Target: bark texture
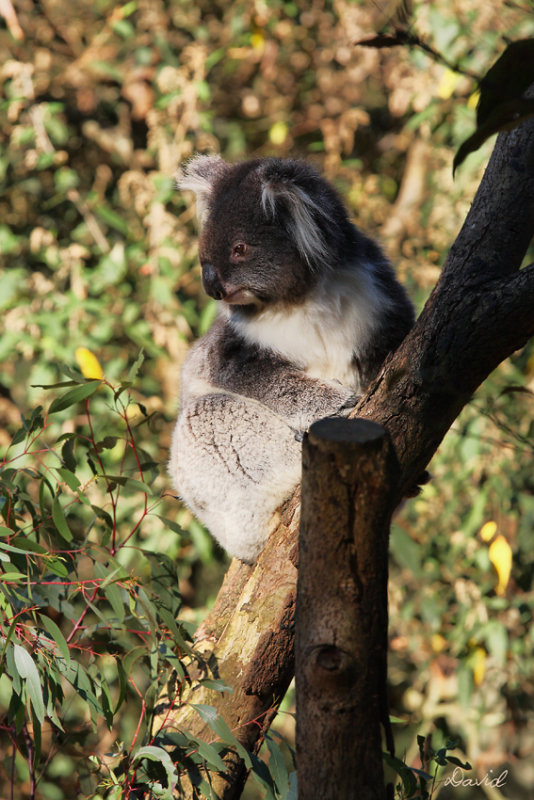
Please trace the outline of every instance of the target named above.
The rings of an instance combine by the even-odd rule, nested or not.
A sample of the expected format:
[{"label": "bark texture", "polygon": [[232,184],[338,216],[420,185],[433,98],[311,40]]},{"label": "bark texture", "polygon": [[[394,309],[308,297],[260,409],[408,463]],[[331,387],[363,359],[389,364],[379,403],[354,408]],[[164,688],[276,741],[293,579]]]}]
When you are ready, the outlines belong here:
[{"label": "bark texture", "polygon": [[[391,356],[353,414],[381,423],[388,431],[400,469],[395,501],[415,485],[448,429],[476,388],[502,360],[524,345],[534,332],[534,265],[519,269],[534,230],[534,119],[507,133],[501,134],[463,228],[451,250],[440,279],[415,326],[396,353]],[[232,695],[192,690],[191,702],[211,703],[218,709],[241,742],[251,749],[257,749],[293,674],[293,612],[296,588],[295,555],[299,498],[296,494],[282,510],[281,523],[253,568],[234,562],[216,603],[199,635],[213,671],[235,687]],[[164,728],[186,728],[210,741],[216,738],[186,703],[169,711],[167,698],[161,697]],[[239,796],[246,769],[234,753],[227,754],[228,775],[212,777],[214,790],[224,800]]]},{"label": "bark texture", "polygon": [[384,428],[369,420],[323,420],[312,426],[303,446],[302,511],[300,535],[295,648],[297,713],[298,800],[382,800],[386,798],[382,763],[381,722],[389,734],[386,685],[388,612],[387,605],[388,550],[391,502],[398,478],[398,466]]}]

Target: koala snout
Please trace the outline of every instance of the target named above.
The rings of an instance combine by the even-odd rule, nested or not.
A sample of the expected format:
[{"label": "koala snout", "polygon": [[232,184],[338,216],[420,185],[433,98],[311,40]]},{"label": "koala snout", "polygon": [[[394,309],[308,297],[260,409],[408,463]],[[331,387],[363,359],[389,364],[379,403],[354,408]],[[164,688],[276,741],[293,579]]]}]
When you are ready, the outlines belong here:
[{"label": "koala snout", "polygon": [[226,290],[221,282],[214,266],[210,263],[203,262],[202,265],[202,281],[204,289],[209,296],[217,300],[223,300],[226,294]]}]

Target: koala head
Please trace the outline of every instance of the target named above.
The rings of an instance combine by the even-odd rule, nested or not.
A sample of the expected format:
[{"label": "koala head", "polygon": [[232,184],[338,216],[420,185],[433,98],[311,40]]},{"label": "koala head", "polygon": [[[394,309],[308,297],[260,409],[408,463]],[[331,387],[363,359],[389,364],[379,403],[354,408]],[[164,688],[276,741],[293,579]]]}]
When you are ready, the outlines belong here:
[{"label": "koala head", "polygon": [[326,270],[333,269],[347,257],[347,251],[354,239],[355,230],[348,221],[345,209],[336,193],[307,162],[270,158],[229,165],[219,157],[197,156],[187,164],[178,181],[179,188],[194,190],[197,200],[197,211],[201,224],[199,247],[203,284],[207,294],[232,306],[237,306],[251,313],[267,305],[300,303]]}]

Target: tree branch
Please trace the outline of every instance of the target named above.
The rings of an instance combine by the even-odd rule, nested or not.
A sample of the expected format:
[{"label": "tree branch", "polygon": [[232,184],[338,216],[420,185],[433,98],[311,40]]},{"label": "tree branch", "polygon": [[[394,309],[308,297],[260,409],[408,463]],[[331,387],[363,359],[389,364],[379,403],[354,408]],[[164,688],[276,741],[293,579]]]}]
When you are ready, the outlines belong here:
[{"label": "tree branch", "polygon": [[500,362],[524,345],[534,333],[532,306],[534,288],[532,268],[519,269],[534,232],[534,122],[530,120],[510,133],[500,135],[486,171],[465,222],[450,252],[441,276],[413,329],[396,352],[386,362],[379,376],[353,414],[372,419],[386,426],[392,438],[403,473],[400,490],[405,493],[427,465],[445,434],[475,390]]},{"label": "tree branch", "polygon": [[[379,422],[388,430],[401,471],[396,501],[416,483],[450,426],[477,387],[501,361],[524,344],[534,332],[532,308],[534,277],[533,267],[518,271],[534,229],[534,120],[529,120],[510,133],[501,134],[465,223],[449,255],[441,277],[411,333],[391,357],[353,414]],[[214,705],[242,744],[251,750],[257,750],[293,675],[293,617],[297,574],[295,562],[299,496],[297,491],[282,511],[281,523],[253,568],[234,561],[212,612],[201,629],[202,645],[214,674],[234,686],[233,694],[221,694],[204,688],[194,689],[186,700]],[[233,751],[225,757],[229,766],[226,776],[212,775],[212,786],[220,798],[239,797],[246,770]],[[180,727],[209,740],[216,738],[186,702],[169,715],[166,728]],[[169,698],[161,697],[163,720],[169,706]]]}]

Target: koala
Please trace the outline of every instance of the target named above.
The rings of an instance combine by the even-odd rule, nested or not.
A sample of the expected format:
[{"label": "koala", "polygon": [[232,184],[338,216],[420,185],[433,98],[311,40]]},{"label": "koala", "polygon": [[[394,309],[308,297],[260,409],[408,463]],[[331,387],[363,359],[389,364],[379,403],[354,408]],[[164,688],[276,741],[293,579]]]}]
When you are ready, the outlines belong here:
[{"label": "koala", "polygon": [[266,158],[230,165],[219,157],[198,155],[187,164],[178,181],[179,189],[194,191],[200,223],[199,254],[204,290],[219,303],[219,313],[211,329],[190,349],[182,369],[179,416],[172,437],[169,470],[179,496],[229,553],[250,564],[257,559],[277,521],[275,513],[300,480],[302,435],[313,422],[324,417],[347,414],[378,371],[387,354],[396,348],[414,323],[413,307],[380,248],[351,223],[338,193],[306,161]]}]

